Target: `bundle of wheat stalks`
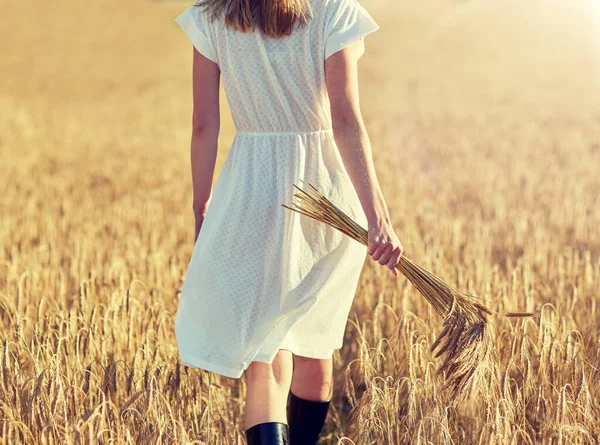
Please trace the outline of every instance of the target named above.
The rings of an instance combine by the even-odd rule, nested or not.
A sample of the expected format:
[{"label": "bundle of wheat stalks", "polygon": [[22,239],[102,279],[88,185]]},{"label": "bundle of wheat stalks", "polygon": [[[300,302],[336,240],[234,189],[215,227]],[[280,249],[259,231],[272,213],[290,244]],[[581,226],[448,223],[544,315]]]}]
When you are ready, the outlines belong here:
[{"label": "bundle of wheat stalks", "polygon": [[[444,361],[438,369],[438,373],[444,374],[446,386],[454,395],[458,395],[472,379],[475,372],[480,364],[485,362],[490,351],[490,340],[487,327],[487,316],[493,313],[475,297],[467,294],[446,283],[418,264],[402,255],[396,267],[416,288],[426,299],[440,316],[444,317],[443,329],[431,347],[431,351],[435,353],[435,358],[442,357]],[[311,184],[301,181],[309,186],[309,190],[305,191],[294,185],[300,192],[293,195],[299,199],[299,203],[293,203],[291,207],[281,204],[286,208],[325,223],[337,229],[368,247],[368,232],[349,217],[325,197]],[[507,317],[523,317],[533,315],[529,313],[508,313]]]}]

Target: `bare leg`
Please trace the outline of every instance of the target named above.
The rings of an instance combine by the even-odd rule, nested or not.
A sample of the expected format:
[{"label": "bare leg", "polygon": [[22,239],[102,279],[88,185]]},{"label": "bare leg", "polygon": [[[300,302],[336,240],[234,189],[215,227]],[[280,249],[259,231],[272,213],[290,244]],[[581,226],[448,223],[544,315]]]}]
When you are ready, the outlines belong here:
[{"label": "bare leg", "polygon": [[281,348],[271,364],[260,362],[252,362],[245,371],[247,390],[244,412],[244,431],[256,424],[267,422],[278,422],[287,423],[286,405],[291,383],[293,369],[292,352]]},{"label": "bare leg", "polygon": [[333,392],[333,379],[332,375],[333,365],[333,359],[317,359],[293,355],[293,376],[291,386],[291,392],[295,395],[304,399],[312,401],[325,401],[331,399]]}]

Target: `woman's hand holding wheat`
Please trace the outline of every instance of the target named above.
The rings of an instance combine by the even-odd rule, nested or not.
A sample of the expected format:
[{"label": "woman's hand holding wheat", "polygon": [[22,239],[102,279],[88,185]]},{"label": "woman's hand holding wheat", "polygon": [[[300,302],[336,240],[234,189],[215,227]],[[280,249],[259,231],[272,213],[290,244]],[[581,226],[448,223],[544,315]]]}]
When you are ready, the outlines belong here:
[{"label": "woman's hand holding wheat", "polygon": [[368,224],[368,253],[372,259],[376,261],[381,265],[390,268],[392,272],[395,276],[400,275],[395,267],[399,261],[403,251],[403,248],[389,221],[382,222],[373,222]]}]

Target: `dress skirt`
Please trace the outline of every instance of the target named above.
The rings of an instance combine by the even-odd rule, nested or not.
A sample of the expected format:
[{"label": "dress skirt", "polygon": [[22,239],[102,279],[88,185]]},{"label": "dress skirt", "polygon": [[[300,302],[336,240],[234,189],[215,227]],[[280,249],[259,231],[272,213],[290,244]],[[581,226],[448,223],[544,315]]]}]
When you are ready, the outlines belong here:
[{"label": "dress skirt", "polygon": [[279,349],[287,349],[298,355],[323,359],[330,358],[334,350],[342,347],[347,320],[367,253],[367,247],[328,225],[282,207],[294,203],[295,184],[303,188],[300,179],[310,183],[338,207],[366,229],[367,221],[356,192],[345,168],[330,129],[302,132],[241,132],[237,133],[212,192],[211,200],[193,250],[185,276],[176,317],[175,330],[182,364],[215,372],[228,377],[239,378],[252,361],[271,363]]}]

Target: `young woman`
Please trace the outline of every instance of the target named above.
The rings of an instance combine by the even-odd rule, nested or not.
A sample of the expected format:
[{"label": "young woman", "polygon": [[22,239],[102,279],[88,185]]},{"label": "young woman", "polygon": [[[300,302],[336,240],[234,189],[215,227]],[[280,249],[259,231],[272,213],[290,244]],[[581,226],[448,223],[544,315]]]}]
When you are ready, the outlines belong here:
[{"label": "young woman", "polygon": [[[182,363],[238,379],[245,370],[247,385],[244,419],[245,434],[249,444],[288,444],[297,445],[316,444],[332,397],[332,353],[342,346],[345,327],[366,255],[397,274],[395,267],[403,251],[395,232],[373,166],[370,143],[359,109],[357,63],[364,50],[364,37],[379,27],[357,0],[205,0],[190,7],[175,19],[193,43],[193,107],[191,157],[196,240],[183,285],[176,320],[176,336]],[[322,223],[282,207],[292,202],[300,179],[310,183],[368,231],[368,248]],[[212,191],[219,127],[219,88],[221,76],[237,133]]]}]

